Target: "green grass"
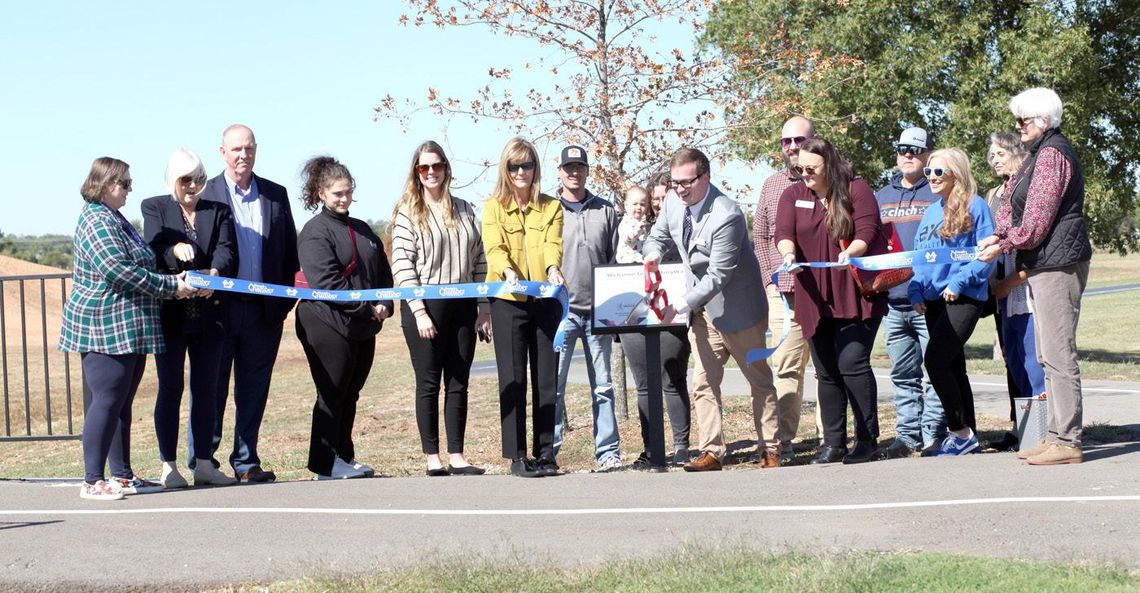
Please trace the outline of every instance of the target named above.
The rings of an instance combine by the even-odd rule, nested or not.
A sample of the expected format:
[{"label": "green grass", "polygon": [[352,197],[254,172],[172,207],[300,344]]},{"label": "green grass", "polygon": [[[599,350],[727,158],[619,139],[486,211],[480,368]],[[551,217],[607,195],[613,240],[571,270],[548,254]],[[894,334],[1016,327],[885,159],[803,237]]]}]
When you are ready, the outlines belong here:
[{"label": "green grass", "polygon": [[846,593],[850,592],[905,593],[920,591],[931,593],[1002,593],[1014,591],[1047,591],[1055,593],[1119,593],[1140,591],[1140,578],[1121,569],[1102,565],[1051,564],[1017,560],[977,558],[934,553],[877,554],[871,553],[820,556],[797,553],[770,554],[738,549],[708,550],[694,549],[649,560],[623,561],[599,567],[563,569],[546,566],[511,564],[436,564],[371,576],[342,579],[315,578],[264,585],[250,585],[214,590],[235,593],[267,591],[273,593],[407,593],[524,591],[530,593],[561,592],[682,593],[753,592]]}]

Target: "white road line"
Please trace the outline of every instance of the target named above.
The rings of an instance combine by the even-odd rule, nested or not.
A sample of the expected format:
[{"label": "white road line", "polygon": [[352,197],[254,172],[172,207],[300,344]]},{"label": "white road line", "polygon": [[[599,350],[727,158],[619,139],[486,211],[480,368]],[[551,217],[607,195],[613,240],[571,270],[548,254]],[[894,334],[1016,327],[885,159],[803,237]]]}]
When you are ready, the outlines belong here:
[{"label": "white road line", "polygon": [[542,509],[374,509],[279,507],[213,508],[185,507],[134,509],[0,510],[0,516],[21,516],[38,515],[51,516],[177,514],[271,514],[294,515],[375,515],[380,516],[409,515],[446,516],[556,516],[579,515],[652,514],[676,514],[806,512],[878,510],[987,505],[1129,502],[1140,502],[1140,495],[1115,495],[1106,496],[1018,497],[842,504],[730,506],[716,507],[648,507],[622,508]]}]

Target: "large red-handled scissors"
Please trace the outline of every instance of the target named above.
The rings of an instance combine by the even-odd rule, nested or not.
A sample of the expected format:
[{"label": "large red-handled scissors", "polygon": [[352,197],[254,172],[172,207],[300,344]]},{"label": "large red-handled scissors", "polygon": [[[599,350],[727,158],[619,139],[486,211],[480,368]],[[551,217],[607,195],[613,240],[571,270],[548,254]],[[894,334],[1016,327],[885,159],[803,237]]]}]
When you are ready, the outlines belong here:
[{"label": "large red-handled scissors", "polygon": [[644,278],[646,298],[649,309],[657,315],[658,319],[663,321],[665,318],[664,311],[669,305],[667,294],[661,287],[662,276],[659,269],[650,272],[647,265],[644,269]]}]

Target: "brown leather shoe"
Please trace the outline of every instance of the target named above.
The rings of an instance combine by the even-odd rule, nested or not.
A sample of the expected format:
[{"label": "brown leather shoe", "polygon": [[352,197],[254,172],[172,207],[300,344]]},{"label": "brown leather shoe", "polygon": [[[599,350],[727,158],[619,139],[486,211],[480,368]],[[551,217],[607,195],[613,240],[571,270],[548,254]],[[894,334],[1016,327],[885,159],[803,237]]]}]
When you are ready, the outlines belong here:
[{"label": "brown leather shoe", "polygon": [[715,456],[708,452],[702,452],[700,456],[694,460],[684,465],[683,469],[688,472],[720,471],[722,468],[722,464]]},{"label": "brown leather shoe", "polygon": [[1028,458],[1027,461],[1029,465],[1048,465],[1079,464],[1083,462],[1083,454],[1080,448],[1075,446],[1063,445],[1055,443],[1051,443],[1046,449],[1035,455]]},{"label": "brown leather shoe", "polygon": [[1017,459],[1026,460],[1045,451],[1049,447],[1049,443],[1043,439],[1034,446],[1030,448],[1021,448],[1016,455]]},{"label": "brown leather shoe", "polygon": [[768,450],[762,453],[760,461],[760,467],[763,469],[777,468],[781,466],[780,454],[776,451]]},{"label": "brown leather shoe", "polygon": [[277,479],[275,473],[271,471],[265,471],[259,466],[254,466],[239,476],[240,481],[244,483],[266,483],[273,482]]}]

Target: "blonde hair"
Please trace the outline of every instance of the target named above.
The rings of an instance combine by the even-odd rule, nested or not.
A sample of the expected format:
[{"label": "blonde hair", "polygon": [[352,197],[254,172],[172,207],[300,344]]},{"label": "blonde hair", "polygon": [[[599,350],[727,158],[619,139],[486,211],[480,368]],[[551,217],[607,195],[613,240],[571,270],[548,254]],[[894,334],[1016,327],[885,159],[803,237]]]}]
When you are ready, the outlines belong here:
[{"label": "blonde hair", "polygon": [[442,147],[436,142],[430,140],[421,144],[414,152],[404,191],[394,208],[392,218],[393,224],[401,210],[405,210],[406,214],[415,226],[422,229],[427,229],[428,207],[424,198],[425,189],[417,171],[420,157],[425,153],[438,155],[444,166],[441,188],[442,188],[443,217],[447,228],[454,229],[456,224],[455,210],[450,191],[450,187],[452,180],[452,174],[450,162],[446,156]]},{"label": "blonde hair", "polygon": [[939,234],[945,239],[969,232],[973,229],[973,220],[969,212],[969,203],[977,193],[977,185],[972,175],[968,156],[962,149],[954,147],[933,151],[927,161],[927,167],[932,167],[933,160],[940,159],[944,164],[944,168],[953,175],[954,183],[949,196],[945,197],[945,205],[943,209],[943,224]]},{"label": "blonde hair", "polygon": [[184,148],[179,148],[169,157],[164,176],[165,185],[172,196],[176,195],[176,188],[179,178],[186,177],[204,181],[207,176],[204,166],[199,157],[193,152]]},{"label": "blonde hair", "polygon": [[514,188],[508,166],[511,162],[520,163],[530,161],[535,163],[534,173],[530,189],[530,199],[531,203],[537,203],[540,195],[540,171],[541,167],[536,149],[532,143],[520,137],[515,137],[508,141],[502,151],[498,171],[498,178],[490,198],[499,202],[501,206],[506,206],[513,197],[514,193]]}]

